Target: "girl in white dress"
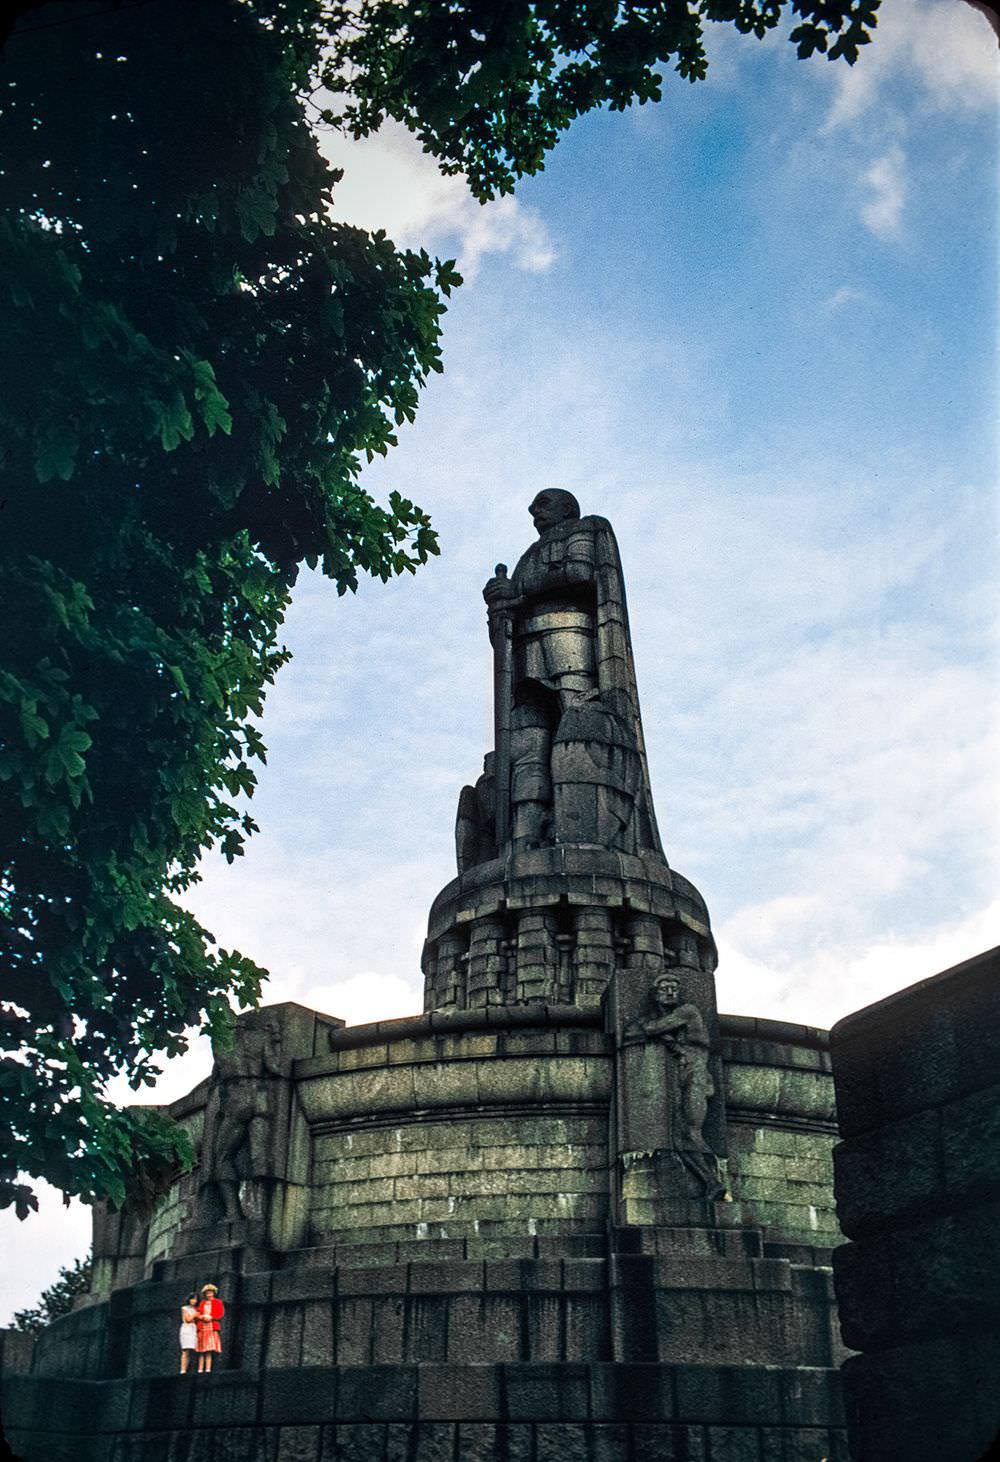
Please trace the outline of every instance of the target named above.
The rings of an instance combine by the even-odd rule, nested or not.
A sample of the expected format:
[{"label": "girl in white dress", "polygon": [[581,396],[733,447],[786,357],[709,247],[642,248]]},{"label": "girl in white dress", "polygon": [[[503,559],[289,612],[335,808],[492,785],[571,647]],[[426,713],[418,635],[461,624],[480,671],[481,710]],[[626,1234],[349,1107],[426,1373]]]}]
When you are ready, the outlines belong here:
[{"label": "girl in white dress", "polygon": [[192,1292],[181,1306],[181,1323],[179,1332],[180,1358],[180,1374],[187,1373],[190,1354],[197,1350],[197,1316],[198,1296]]}]

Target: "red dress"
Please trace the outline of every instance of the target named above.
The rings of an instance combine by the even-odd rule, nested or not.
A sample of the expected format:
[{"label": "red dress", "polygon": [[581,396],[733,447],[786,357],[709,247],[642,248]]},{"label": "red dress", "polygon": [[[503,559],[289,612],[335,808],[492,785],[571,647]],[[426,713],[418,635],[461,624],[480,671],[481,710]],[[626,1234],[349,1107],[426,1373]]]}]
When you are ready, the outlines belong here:
[{"label": "red dress", "polygon": [[198,1307],[197,1326],[197,1352],[202,1353],[221,1353],[221,1327],[219,1323],[225,1312],[223,1302],[217,1298],[205,1298]]}]

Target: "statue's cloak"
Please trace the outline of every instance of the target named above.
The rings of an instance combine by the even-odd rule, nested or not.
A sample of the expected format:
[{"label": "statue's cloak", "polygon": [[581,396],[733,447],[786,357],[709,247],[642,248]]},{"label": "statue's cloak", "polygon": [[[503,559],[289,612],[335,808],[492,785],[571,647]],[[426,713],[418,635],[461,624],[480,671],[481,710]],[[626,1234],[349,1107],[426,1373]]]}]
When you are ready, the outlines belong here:
[{"label": "statue's cloak", "polygon": [[595,651],[598,692],[601,705],[618,719],[639,756],[640,777],[630,831],[628,851],[652,851],[664,857],[655,818],[643,734],[628,618],[623,574],[617,542],[611,524],[601,516],[589,516],[568,520],[549,530],[520,557],[511,580],[515,587],[534,577],[533,571],[540,560],[552,565],[564,562],[567,570],[566,592],[570,595],[586,587],[573,576],[574,565],[589,567],[590,587],[594,595]]}]

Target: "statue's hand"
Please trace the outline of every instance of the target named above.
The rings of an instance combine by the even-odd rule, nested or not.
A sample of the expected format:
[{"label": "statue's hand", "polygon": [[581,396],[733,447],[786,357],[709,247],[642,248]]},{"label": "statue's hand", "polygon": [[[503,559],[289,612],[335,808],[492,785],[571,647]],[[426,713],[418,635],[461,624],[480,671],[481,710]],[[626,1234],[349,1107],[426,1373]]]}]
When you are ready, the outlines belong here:
[{"label": "statue's hand", "polygon": [[519,597],[512,583],[508,578],[506,565],[498,563],[494,576],[487,583],[483,590],[483,596],[488,606],[492,617],[493,612],[512,608],[517,601]]}]

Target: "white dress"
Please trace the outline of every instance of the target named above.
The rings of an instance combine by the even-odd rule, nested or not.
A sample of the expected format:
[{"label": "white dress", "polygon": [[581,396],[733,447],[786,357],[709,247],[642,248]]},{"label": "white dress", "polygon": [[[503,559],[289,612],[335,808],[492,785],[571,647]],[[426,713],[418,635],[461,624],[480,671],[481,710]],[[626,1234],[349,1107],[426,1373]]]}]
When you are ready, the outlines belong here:
[{"label": "white dress", "polygon": [[196,1311],[192,1307],[182,1306],[182,1321],[179,1331],[179,1346],[181,1350],[197,1350],[197,1328],[195,1322]]}]

